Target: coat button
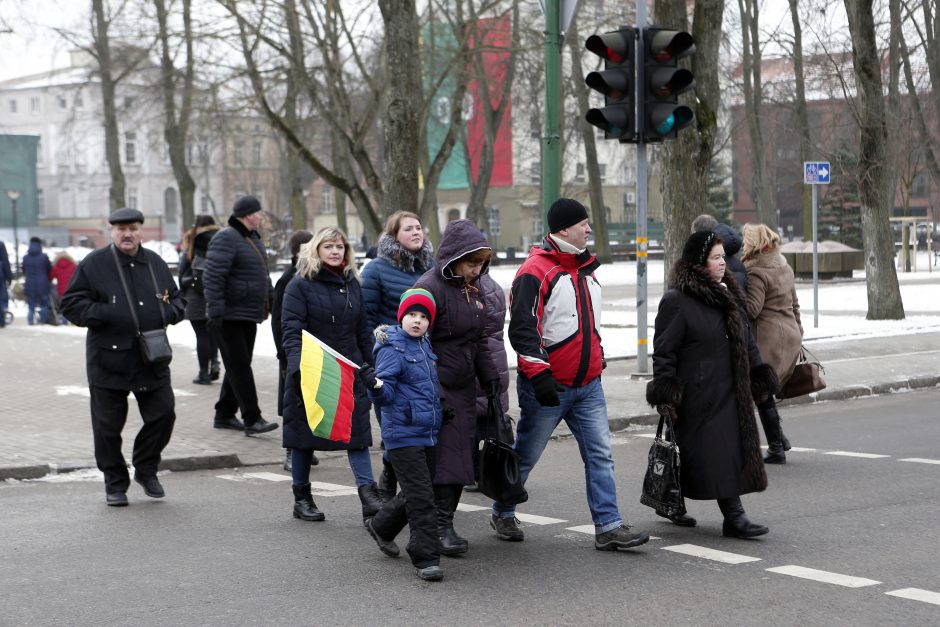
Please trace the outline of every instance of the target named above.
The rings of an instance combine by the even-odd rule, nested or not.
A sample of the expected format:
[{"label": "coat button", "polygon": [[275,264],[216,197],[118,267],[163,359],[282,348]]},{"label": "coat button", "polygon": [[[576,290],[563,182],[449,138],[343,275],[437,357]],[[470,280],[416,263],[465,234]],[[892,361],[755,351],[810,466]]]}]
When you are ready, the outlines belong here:
[{"label": "coat button", "polygon": [[143,301],[139,301],[139,305],[142,306],[144,305]]},{"label": "coat button", "polygon": [[115,350],[117,349],[117,346],[116,345],[112,345],[112,349]]}]

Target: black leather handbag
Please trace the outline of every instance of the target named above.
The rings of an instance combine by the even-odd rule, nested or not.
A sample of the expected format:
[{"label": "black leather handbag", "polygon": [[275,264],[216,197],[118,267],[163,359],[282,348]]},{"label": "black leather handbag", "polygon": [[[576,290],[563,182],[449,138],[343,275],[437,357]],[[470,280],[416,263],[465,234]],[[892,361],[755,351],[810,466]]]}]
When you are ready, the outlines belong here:
[{"label": "black leather handbag", "polygon": [[481,493],[504,505],[514,505],[528,501],[528,496],[519,473],[519,457],[507,440],[506,432],[512,433],[511,425],[503,412],[498,398],[493,397],[488,400],[487,423],[484,427],[485,434],[480,450],[478,487]]},{"label": "black leather handbag", "polygon": [[658,405],[656,410],[661,414],[656,436],[648,454],[648,466],[643,482],[640,502],[667,516],[685,515],[686,510],[681,490],[680,475],[680,460],[679,449],[675,439],[674,425],[675,409],[670,405]]},{"label": "black leather handbag", "polygon": [[791,375],[784,383],[781,390],[777,395],[780,399],[793,398],[820,391],[826,388],[826,384],[821,375],[825,370],[819,361],[805,347],[801,347],[797,362]]}]

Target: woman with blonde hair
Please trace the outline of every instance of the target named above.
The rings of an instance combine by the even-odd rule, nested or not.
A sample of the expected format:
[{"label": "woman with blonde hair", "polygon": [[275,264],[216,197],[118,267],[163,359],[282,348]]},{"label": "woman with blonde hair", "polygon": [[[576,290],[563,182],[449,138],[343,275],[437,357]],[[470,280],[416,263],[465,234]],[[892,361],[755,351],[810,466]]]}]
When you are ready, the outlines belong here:
[{"label": "woman with blonde hair", "polygon": [[[795,288],[794,273],[780,252],[780,236],[765,224],[746,224],[743,228],[743,260],[747,273],[747,313],[753,335],[757,343],[763,360],[772,367],[783,385],[792,374],[801,348],[803,332],[801,324],[799,304]],[[786,464],[785,451],[791,447],[782,430],[781,420],[772,396],[757,405],[768,445],[768,452],[764,463]]]},{"label": "woman with blonde hair", "polygon": [[[312,240],[301,246],[297,259],[296,274],[287,285],[282,302],[282,341],[287,363],[283,404],[283,446],[292,450],[292,486],[294,497],[293,516],[302,520],[317,521],[326,519],[312,498],[309,477],[314,450],[324,451],[345,450],[358,487],[364,521],[376,514],[382,503],[373,475],[369,448],[372,444],[370,409],[366,386],[375,384],[372,349],[373,337],[368,325],[353,250],[345,234],[337,228],[325,227],[316,233]],[[354,403],[350,441],[345,443],[314,436],[308,424],[302,396],[299,392],[302,330],[308,331],[338,353],[363,367],[354,381]]]}]

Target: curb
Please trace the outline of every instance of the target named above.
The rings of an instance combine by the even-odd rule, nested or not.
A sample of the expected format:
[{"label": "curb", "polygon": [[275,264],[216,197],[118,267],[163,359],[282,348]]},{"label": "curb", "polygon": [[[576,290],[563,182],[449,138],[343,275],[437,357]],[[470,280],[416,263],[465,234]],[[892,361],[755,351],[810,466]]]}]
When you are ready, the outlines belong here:
[{"label": "curb", "polygon": [[[870,385],[854,385],[838,388],[831,388],[803,397],[781,401],[777,405],[782,407],[832,401],[847,400],[936,387],[940,386],[940,375],[929,375]],[[283,459],[279,456],[274,460],[243,463],[237,454],[229,453],[167,458],[162,460],[158,470],[177,472],[280,464]],[[0,466],[0,481],[37,479],[50,475],[65,474],[76,471],[97,468],[94,464],[79,462],[64,462],[66,463],[33,464],[18,466]],[[658,424],[659,414],[653,412],[609,419],[611,432],[621,431],[633,426],[648,426]],[[573,436],[567,431],[553,435],[551,439],[565,439]]]}]

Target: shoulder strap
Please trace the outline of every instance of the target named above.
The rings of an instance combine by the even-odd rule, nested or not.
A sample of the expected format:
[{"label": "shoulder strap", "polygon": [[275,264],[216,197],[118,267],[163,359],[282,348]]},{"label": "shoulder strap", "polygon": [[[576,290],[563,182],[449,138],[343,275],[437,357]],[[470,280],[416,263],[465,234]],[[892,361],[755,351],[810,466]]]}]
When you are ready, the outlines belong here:
[{"label": "shoulder strap", "polygon": [[110,248],[117,272],[120,279],[135,327],[139,335],[140,332],[140,327],[136,312],[133,306],[126,280],[123,273],[123,270],[118,258],[115,246],[113,244],[108,248]]}]

